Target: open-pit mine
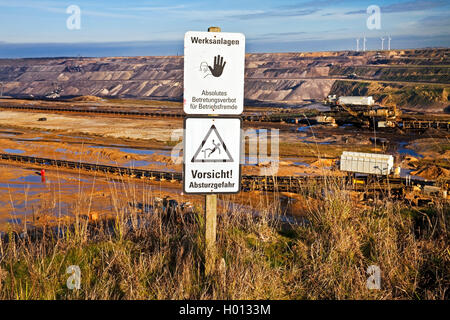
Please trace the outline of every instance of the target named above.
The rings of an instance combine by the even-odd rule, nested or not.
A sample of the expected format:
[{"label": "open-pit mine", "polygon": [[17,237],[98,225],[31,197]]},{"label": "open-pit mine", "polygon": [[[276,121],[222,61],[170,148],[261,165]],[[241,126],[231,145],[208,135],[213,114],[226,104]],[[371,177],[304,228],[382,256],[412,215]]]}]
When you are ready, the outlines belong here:
[{"label": "open-pit mine", "polygon": [[[306,189],[316,187],[328,179],[348,187],[353,196],[359,199],[361,206],[388,197],[417,206],[426,206],[438,199],[447,201],[450,178],[449,49],[429,49],[423,50],[397,50],[374,52],[346,52],[246,54],[245,89],[245,105],[242,117],[245,152],[242,162],[242,191],[239,195],[223,196],[219,207],[229,203],[261,210],[261,197],[272,203],[278,202],[289,219],[301,218],[307,209],[303,204]],[[114,206],[112,193],[126,195],[131,192],[144,197],[149,194],[185,210],[202,205],[202,197],[181,193],[183,118],[182,98],[183,57],[80,58],[29,59],[2,59],[0,64],[0,230],[5,231],[9,228],[38,225],[42,222],[68,220],[81,202],[88,218],[92,220],[111,217]],[[380,174],[341,169],[344,151],[360,154],[387,154],[393,156],[393,167]],[[261,152],[264,145],[268,152],[264,157],[253,155],[251,145]],[[276,167],[275,173],[267,174],[269,167]],[[277,145],[271,138],[277,134]],[[321,197],[311,191],[311,197]]]}]

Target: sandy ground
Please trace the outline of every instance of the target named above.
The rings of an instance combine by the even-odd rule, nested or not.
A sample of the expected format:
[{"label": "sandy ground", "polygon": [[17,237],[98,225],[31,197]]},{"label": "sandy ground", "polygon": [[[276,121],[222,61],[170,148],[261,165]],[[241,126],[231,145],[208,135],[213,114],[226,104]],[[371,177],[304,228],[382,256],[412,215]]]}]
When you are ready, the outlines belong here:
[{"label": "sandy ground", "polygon": [[[177,172],[182,172],[181,152],[174,152],[179,158],[171,156],[173,149],[177,151],[180,145],[172,147],[161,144],[138,142],[133,140],[119,139],[109,139],[94,137],[73,135],[66,132],[62,134],[49,131],[31,131],[0,127],[0,152],[56,159],[132,167],[153,170]],[[304,152],[305,156],[292,155],[280,158],[270,155],[259,160],[248,158],[242,170],[243,174],[256,175],[263,174],[267,168],[273,167],[277,170],[276,175],[337,174],[329,169],[335,165],[335,159],[319,159],[315,153],[315,144],[303,143]],[[284,142],[292,138],[292,134],[286,133],[281,135]]]},{"label": "sandy ground", "polygon": [[[154,204],[156,199],[168,198],[180,204],[189,203],[194,207],[202,208],[204,204],[204,196],[183,194],[179,185],[173,184],[156,182],[148,183],[129,178],[114,180],[113,177],[95,176],[47,168],[44,179],[40,176],[38,168],[32,168],[28,166],[15,166],[0,163],[0,232],[6,232],[12,228],[23,231],[27,227],[33,226],[56,225],[60,222],[72,221],[77,213],[83,219],[89,219],[93,220],[116,217],[123,209],[134,210],[130,203],[136,203],[141,209]],[[218,213],[232,212],[233,208],[248,207],[256,214],[263,212],[266,213],[281,207],[283,214],[299,217],[303,215],[308,209],[303,203],[305,199],[298,195],[287,193],[276,195],[270,192],[253,191],[234,195],[226,195],[220,196],[218,204]]]},{"label": "sandy ground", "polygon": [[[170,157],[173,148],[178,149],[182,146],[181,141],[170,141],[181,137],[182,119],[166,118],[136,119],[136,118],[76,115],[36,112],[2,111],[0,115],[0,128],[7,132],[12,128],[23,131],[21,137],[0,136],[0,147],[5,152],[15,153],[5,149],[20,150],[26,155],[118,165],[134,166],[149,169],[181,172],[182,168],[175,158]],[[356,151],[368,151],[368,139],[353,133],[329,134],[326,128],[317,127],[313,130],[298,130],[299,126],[282,124],[266,124],[244,123],[244,135],[263,129],[277,129],[280,133],[280,159],[269,151],[267,156],[260,159],[247,159],[242,173],[255,175],[264,174],[267,167],[275,168],[278,175],[337,174],[329,170],[336,162],[344,147]],[[152,155],[145,155],[122,151],[111,147],[114,145],[127,146],[150,150],[160,149]],[[260,140],[268,146],[272,143]],[[46,118],[46,121],[38,121],[39,118]],[[252,142],[257,143],[253,135]],[[327,157],[326,161],[318,160]]]},{"label": "sandy ground", "polygon": [[[121,147],[106,146],[94,144],[91,140],[75,143],[69,139],[62,137],[57,138],[53,135],[40,134],[35,136],[29,135],[5,139],[0,132],[0,148],[1,152],[56,159],[68,160],[119,166],[136,167],[164,171],[181,171],[181,165],[174,164],[170,157],[170,149],[151,149],[156,153],[147,155],[142,155],[120,150],[128,150],[126,144],[120,144]],[[132,149],[132,151],[140,152],[142,149]],[[29,140],[27,139],[42,138],[38,140]]]},{"label": "sandy ground", "polygon": [[[182,140],[170,141],[171,137],[181,138],[182,119],[138,119],[44,114],[48,121],[36,121],[43,113],[1,111],[0,116],[0,152],[15,153],[32,156],[132,167],[164,171],[181,172]],[[260,139],[259,144],[267,144],[268,155],[258,159],[247,156],[242,170],[242,174],[259,175],[266,173],[268,168],[274,168],[277,175],[309,175],[313,174],[328,175],[343,174],[338,172],[336,162],[343,151],[384,152],[396,155],[396,162],[409,169],[422,169],[404,162],[406,154],[398,153],[401,139],[407,139],[402,145],[403,152],[414,152],[408,156],[414,156],[420,160],[419,154],[427,161],[440,160],[441,164],[449,161],[450,145],[450,136],[434,135],[428,133],[413,140],[408,136],[402,136],[391,133],[378,133],[376,137],[386,137],[390,142],[386,148],[373,145],[370,139],[374,133],[359,131],[353,128],[333,128],[322,126],[275,125],[279,131],[279,145],[278,156],[271,153],[271,141]],[[252,143],[256,144],[256,133],[260,134],[265,129],[270,131],[272,124],[244,123],[244,132]],[[420,172],[428,178],[432,178],[425,172]],[[171,157],[172,153],[178,157]]]},{"label": "sandy ground", "polygon": [[[0,114],[0,126],[9,126],[13,125],[18,127],[29,128],[44,130],[61,130],[72,133],[80,133],[99,136],[118,138],[122,138],[169,141],[174,128],[182,128],[182,119],[163,119],[159,120],[155,119],[150,120],[141,119],[109,117],[95,117],[40,113],[21,112],[9,111],[2,111]],[[38,121],[39,118],[46,118],[46,121]]]},{"label": "sandy ground", "polygon": [[[0,152],[95,163],[164,171],[181,172],[183,166],[171,157],[172,150],[178,148],[181,141],[168,142],[176,129],[182,128],[182,119],[139,119],[120,117],[51,114],[39,112],[0,111]],[[402,135],[398,133],[378,133],[377,137],[387,138],[390,142],[386,148],[375,146],[369,140],[373,133],[352,128],[333,128],[322,126],[307,127],[295,125],[245,122],[244,132],[254,139],[253,133],[275,128],[279,130],[279,157],[275,163],[269,164],[272,156],[269,151],[268,159],[247,159],[241,173],[259,175],[270,166],[275,166],[277,175],[343,175],[337,168],[336,162],[343,150],[370,152],[384,152],[395,154],[396,162],[413,174],[432,179],[449,176],[449,170],[424,162],[437,161],[444,166],[449,164],[450,148],[450,135],[435,134],[432,130],[420,136]],[[61,219],[70,219],[76,212],[87,217],[93,213],[100,217],[114,214],[115,198],[126,199],[134,187],[140,196],[169,197],[179,202],[192,201],[195,205],[203,206],[204,200],[201,196],[194,197],[183,195],[180,184],[166,185],[145,183],[135,180],[121,187],[106,177],[83,173],[77,174],[48,169],[45,183],[38,174],[39,168],[29,168],[25,166],[0,163],[0,231],[8,229],[8,222],[18,226],[51,222],[56,223]],[[304,205],[306,199],[294,194],[284,193],[275,196],[271,193],[248,192],[232,196],[222,196],[219,206],[222,210],[228,210],[237,204],[247,206],[253,210],[269,211],[272,206],[281,205],[287,215],[302,215],[307,209]],[[261,141],[270,148],[271,142]],[[36,121],[44,116],[48,121]],[[315,202],[308,199],[309,205]]]},{"label": "sandy ground", "polygon": [[68,220],[79,214],[83,217],[88,218],[95,214],[97,218],[113,217],[119,212],[118,208],[127,208],[127,201],[151,203],[157,198],[167,197],[181,203],[189,201],[199,204],[201,200],[199,196],[182,196],[179,186],[173,186],[169,183],[145,183],[128,178],[118,179],[112,176],[99,176],[87,175],[81,172],[77,173],[54,169],[46,169],[44,180],[40,174],[40,169],[27,166],[16,166],[0,163],[0,231],[6,231],[9,225],[21,227],[28,225],[36,225]]}]

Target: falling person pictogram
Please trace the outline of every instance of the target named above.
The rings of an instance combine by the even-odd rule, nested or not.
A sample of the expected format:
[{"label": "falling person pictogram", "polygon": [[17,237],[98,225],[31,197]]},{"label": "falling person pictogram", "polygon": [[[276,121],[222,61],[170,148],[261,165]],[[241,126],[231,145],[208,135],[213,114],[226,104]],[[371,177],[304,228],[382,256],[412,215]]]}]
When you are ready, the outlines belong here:
[{"label": "falling person pictogram", "polygon": [[[221,144],[220,142],[216,144],[214,139],[213,138],[212,143],[215,146],[212,148],[206,148],[201,151],[204,152],[204,158],[206,159],[208,157],[208,158],[216,151],[218,151],[220,155],[221,152],[220,148]],[[207,151],[210,151],[207,157],[206,154]]]},{"label": "falling person pictogram", "polygon": [[[198,148],[191,161],[192,162],[233,162],[233,159],[226,146],[215,125],[212,125]],[[222,154],[222,150],[224,151]]]}]

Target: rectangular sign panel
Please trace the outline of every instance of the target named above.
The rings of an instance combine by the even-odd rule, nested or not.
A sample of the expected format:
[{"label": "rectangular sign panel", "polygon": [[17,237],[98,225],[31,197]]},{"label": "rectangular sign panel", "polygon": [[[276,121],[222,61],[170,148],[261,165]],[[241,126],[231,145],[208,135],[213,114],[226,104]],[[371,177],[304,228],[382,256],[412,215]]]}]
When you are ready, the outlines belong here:
[{"label": "rectangular sign panel", "polygon": [[208,32],[196,32],[190,31],[185,34],[184,45],[184,112],[188,114],[203,114],[238,115],[243,112],[244,90],[245,44],[245,36],[240,33]]},{"label": "rectangular sign panel", "polygon": [[241,174],[240,169],[241,133],[241,118],[222,118],[218,117],[210,118],[201,118],[187,117],[185,121],[184,154],[184,193],[236,193],[240,191]]}]

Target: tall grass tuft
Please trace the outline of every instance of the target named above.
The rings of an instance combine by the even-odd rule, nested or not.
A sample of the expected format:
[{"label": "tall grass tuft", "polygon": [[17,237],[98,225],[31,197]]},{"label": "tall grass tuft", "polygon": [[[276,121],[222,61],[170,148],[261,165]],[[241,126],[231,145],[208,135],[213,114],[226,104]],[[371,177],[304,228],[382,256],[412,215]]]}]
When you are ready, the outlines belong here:
[{"label": "tall grass tuft", "polygon": [[[161,202],[150,188],[122,177],[108,183],[111,208],[109,218],[92,221],[83,217],[90,209],[91,193],[81,191],[73,208],[74,219],[57,227],[29,231],[25,234],[12,231],[0,240],[0,299],[448,299],[450,250],[448,246],[449,206],[444,202],[425,209],[414,209],[400,202],[385,201],[363,206],[351,197],[350,192],[336,182],[326,181],[323,185],[305,189],[303,219],[297,223],[283,223],[283,209],[277,200],[271,204],[266,195],[261,194],[259,203],[251,210],[247,207],[236,205],[237,197],[223,197],[220,203],[218,223],[216,266],[211,274],[204,275],[204,220],[202,207],[195,207],[192,212],[183,211],[179,205]],[[72,290],[65,285],[69,276],[65,271],[72,264],[81,268],[81,288]],[[377,265],[381,271],[381,288],[377,290],[367,288],[367,267]]]}]

